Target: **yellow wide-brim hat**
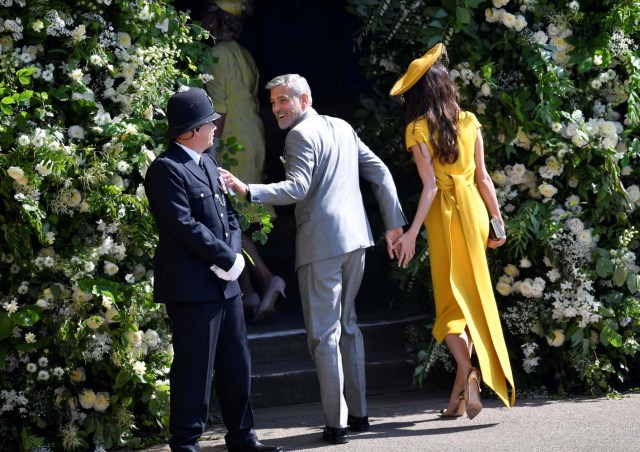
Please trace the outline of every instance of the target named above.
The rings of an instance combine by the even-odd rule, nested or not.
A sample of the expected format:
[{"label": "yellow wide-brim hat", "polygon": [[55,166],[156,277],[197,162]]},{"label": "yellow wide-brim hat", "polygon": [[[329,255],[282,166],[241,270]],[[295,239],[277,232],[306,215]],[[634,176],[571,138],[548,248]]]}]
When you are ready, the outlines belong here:
[{"label": "yellow wide-brim hat", "polygon": [[440,57],[443,51],[445,51],[444,44],[438,43],[421,57],[412,61],[409,66],[405,74],[395,83],[390,92],[390,96],[396,96],[404,93],[410,89],[427,71]]},{"label": "yellow wide-brim hat", "polygon": [[214,0],[213,3],[226,12],[232,15],[241,15],[244,11],[245,7],[243,2],[239,0]]}]

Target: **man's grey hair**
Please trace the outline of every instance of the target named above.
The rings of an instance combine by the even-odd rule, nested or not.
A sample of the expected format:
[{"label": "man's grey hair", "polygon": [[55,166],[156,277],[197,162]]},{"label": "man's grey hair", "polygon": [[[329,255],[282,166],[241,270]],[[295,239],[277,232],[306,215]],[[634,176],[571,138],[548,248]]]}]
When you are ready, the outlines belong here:
[{"label": "man's grey hair", "polygon": [[312,99],[310,87],[306,79],[298,74],[286,74],[275,77],[264,86],[270,90],[276,87],[283,86],[289,88],[295,97],[299,97],[305,92],[308,96],[310,107],[312,104]]}]

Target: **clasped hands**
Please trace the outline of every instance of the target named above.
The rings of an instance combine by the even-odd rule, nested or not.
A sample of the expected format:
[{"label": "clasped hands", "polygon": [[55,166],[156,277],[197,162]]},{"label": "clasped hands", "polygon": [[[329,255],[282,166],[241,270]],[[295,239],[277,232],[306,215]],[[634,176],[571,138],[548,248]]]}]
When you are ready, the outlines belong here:
[{"label": "clasped hands", "polygon": [[406,268],[409,263],[415,254],[415,243],[416,237],[408,231],[404,234],[402,227],[399,227],[385,232],[385,239],[389,256],[391,259],[398,258],[398,267]]}]

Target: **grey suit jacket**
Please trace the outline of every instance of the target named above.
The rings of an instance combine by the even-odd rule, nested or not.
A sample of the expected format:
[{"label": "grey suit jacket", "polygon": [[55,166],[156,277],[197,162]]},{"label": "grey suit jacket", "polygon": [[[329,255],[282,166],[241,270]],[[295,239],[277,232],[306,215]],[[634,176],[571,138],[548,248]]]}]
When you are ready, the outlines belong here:
[{"label": "grey suit jacket", "polygon": [[296,203],[295,214],[297,227],[296,242],[296,268],[310,263],[348,253],[357,249],[373,246],[374,242],[364,206],[359,184],[361,177],[370,182],[382,213],[384,224],[387,230],[403,226],[406,222],[392,177],[387,167],[359,138],[351,126],[341,119],[317,114],[314,109],[308,108],[288,133],[285,141],[286,179],[278,183],[266,184],[249,184],[251,201],[277,205]]}]

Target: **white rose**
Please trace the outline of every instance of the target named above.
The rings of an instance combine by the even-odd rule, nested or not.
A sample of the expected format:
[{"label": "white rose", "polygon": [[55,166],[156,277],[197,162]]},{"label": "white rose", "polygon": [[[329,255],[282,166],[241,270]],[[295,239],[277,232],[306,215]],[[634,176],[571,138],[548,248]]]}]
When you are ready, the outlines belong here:
[{"label": "white rose", "polygon": [[86,325],[92,330],[97,330],[104,322],[104,318],[98,315],[94,315],[89,318],[85,321]]},{"label": "white rose", "polygon": [[538,186],[538,188],[541,194],[546,198],[550,198],[554,196],[557,192],[558,190],[554,186],[549,184],[544,183]]},{"label": "white rose", "polygon": [[531,280],[527,278],[528,279],[523,280],[519,286],[519,290],[522,295],[528,298],[532,297],[533,295],[533,288],[531,282]]},{"label": "white rose", "polygon": [[86,380],[86,374],[84,368],[80,367],[79,367],[71,371],[70,372],[70,377],[72,382],[74,383],[78,383],[82,382]]},{"label": "white rose", "polygon": [[533,36],[534,41],[540,44],[546,44],[548,41],[548,37],[544,31],[540,30],[541,31],[536,32]]},{"label": "white rose", "polygon": [[105,321],[110,324],[113,323],[117,322],[119,320],[115,320],[115,318],[119,313],[117,309],[113,307],[110,307],[105,313]]},{"label": "white rose", "polygon": [[78,125],[74,125],[68,128],[68,136],[73,139],[84,139],[85,137],[85,132],[83,128]]},{"label": "white rose", "polygon": [[565,336],[564,331],[563,329],[557,329],[552,332],[553,337],[552,339],[547,336],[546,338],[549,345],[555,347],[559,347],[563,344],[565,340]]},{"label": "white rose", "polygon": [[143,337],[142,333],[139,331],[131,331],[127,333],[127,337],[130,344],[134,347],[138,347],[141,345]]},{"label": "white rose", "polygon": [[98,392],[95,396],[95,401],[93,407],[96,411],[101,412],[105,412],[109,406],[110,402],[110,396],[108,392]]},{"label": "white rose", "polygon": [[151,347],[155,347],[158,343],[159,338],[158,334],[155,330],[149,329],[144,333],[143,340]]},{"label": "white rose", "polygon": [[593,241],[593,238],[590,230],[584,230],[582,231],[576,235],[579,242],[586,245],[591,245]]},{"label": "white rose", "polygon": [[24,179],[24,172],[20,167],[12,166],[8,168],[7,172],[10,177],[17,181],[23,179]]},{"label": "white rose", "polygon": [[93,408],[96,400],[96,395],[93,390],[89,389],[85,389],[80,393],[79,397],[79,401],[81,405],[84,409],[89,409]]},{"label": "white rose", "polygon": [[632,202],[637,203],[640,201],[640,188],[636,185],[632,185],[626,188],[627,195]]},{"label": "white rose", "polygon": [[503,270],[505,274],[513,278],[514,277],[518,276],[520,272],[516,266],[512,264],[506,265]]},{"label": "white rose", "polygon": [[104,271],[108,276],[112,276],[116,274],[118,272],[119,268],[118,266],[108,261],[104,261]]},{"label": "white rose", "polygon": [[531,261],[527,258],[525,257],[520,260],[520,264],[519,264],[521,268],[528,268],[532,266]]},{"label": "white rose", "polygon": [[566,225],[572,233],[576,234],[580,232],[584,229],[584,225],[582,221],[580,219],[576,218],[572,218],[566,221]]},{"label": "white rose", "polygon": [[502,295],[507,296],[511,294],[513,289],[511,285],[505,282],[501,281],[496,286],[496,291]]}]

